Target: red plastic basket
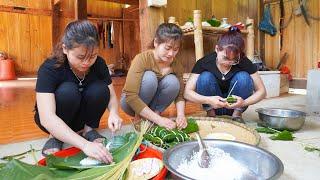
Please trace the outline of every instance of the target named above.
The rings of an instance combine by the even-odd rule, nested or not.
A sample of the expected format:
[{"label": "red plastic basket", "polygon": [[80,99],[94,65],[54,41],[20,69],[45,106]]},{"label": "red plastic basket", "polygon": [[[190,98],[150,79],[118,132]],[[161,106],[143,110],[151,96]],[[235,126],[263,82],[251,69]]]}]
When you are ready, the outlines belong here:
[{"label": "red plastic basket", "polygon": [[[140,150],[139,154],[134,157],[135,161],[136,159],[151,158],[157,158],[161,160],[162,160],[162,153],[150,147],[148,147],[144,145],[140,145]],[[54,155],[60,157],[64,157],[73,156],[79,153],[81,150],[75,147],[71,147],[54,153]],[[152,178],[152,180],[164,180],[167,174],[168,170],[164,167],[163,168],[158,175]],[[42,166],[46,166],[46,159],[44,158],[39,161],[38,160],[38,165]]]}]

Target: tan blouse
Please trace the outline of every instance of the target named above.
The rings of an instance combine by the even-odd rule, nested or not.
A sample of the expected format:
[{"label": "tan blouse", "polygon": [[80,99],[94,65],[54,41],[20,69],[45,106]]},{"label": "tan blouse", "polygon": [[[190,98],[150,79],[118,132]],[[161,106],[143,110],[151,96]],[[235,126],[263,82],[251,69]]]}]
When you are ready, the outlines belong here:
[{"label": "tan blouse", "polygon": [[[137,55],[135,57],[131,63],[123,90],[126,96],[126,101],[129,106],[138,114],[147,106],[140,98],[138,95],[139,94],[142,78],[145,71],[152,71],[156,74],[158,81],[166,75],[162,75],[160,69],[157,64],[152,50],[148,50]],[[172,73],[176,75],[180,83],[180,90],[175,102],[184,101],[183,96],[184,89],[183,76],[183,67],[181,63],[175,59],[171,65]]]}]

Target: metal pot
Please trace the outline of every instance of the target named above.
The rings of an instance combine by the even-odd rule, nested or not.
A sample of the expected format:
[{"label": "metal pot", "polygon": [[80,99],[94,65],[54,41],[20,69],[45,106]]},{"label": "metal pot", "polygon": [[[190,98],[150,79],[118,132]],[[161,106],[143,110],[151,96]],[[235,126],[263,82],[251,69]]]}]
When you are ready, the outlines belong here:
[{"label": "metal pot", "polygon": [[262,121],[262,125],[276,129],[281,130],[286,130],[295,131],[301,129],[304,124],[306,115],[306,113],[300,111],[288,109],[272,108],[258,108],[260,109],[256,109],[256,111],[259,115],[259,119]]},{"label": "metal pot", "polygon": [[[239,142],[222,140],[204,139],[204,141],[208,147],[213,147],[222,149],[224,152],[229,153],[231,157],[241,164],[247,167],[248,171],[244,171],[241,176],[243,180],[254,179],[278,179],[283,172],[284,167],[280,159],[273,154],[267,151],[255,146]],[[184,159],[190,159],[194,151],[198,151],[199,147],[197,141],[190,141],[183,143],[179,144],[165,151],[163,155],[163,160],[166,167],[171,173],[171,178],[176,179],[184,179],[191,180],[192,178],[185,175],[177,171],[178,167]],[[232,169],[229,170],[228,173],[232,173]],[[210,179],[210,177],[207,178]]]}]

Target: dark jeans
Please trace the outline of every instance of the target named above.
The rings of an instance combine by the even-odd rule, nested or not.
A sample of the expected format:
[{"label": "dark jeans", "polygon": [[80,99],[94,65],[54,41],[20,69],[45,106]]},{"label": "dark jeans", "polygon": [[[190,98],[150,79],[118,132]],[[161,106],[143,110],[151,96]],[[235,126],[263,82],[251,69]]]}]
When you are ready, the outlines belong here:
[{"label": "dark jeans", "polygon": [[[99,126],[100,120],[108,105],[110,98],[110,92],[106,83],[102,81],[95,81],[85,86],[81,93],[78,89],[78,84],[71,82],[65,82],[60,85],[55,92],[56,110],[56,115],[62,119],[70,128],[76,132],[83,129],[85,124],[86,125],[92,128],[98,128]],[[35,121],[39,128],[45,132],[50,133],[41,125],[38,112],[36,107]]]},{"label": "dark jeans", "polygon": [[[206,96],[219,96],[225,98],[229,94],[227,93],[222,93],[217,81],[216,77],[211,73],[207,71],[201,73],[197,81],[196,86],[196,92],[201,95]],[[246,99],[253,94],[254,88],[253,81],[251,77],[247,72],[241,71],[239,72],[238,72],[233,76],[231,80],[230,85],[228,92],[229,92],[235,82],[238,81],[232,92],[232,95],[240,96],[241,97],[245,100]],[[229,115],[231,116],[234,110],[233,109],[219,108],[220,109],[215,109],[216,116],[217,115]],[[211,106],[207,104],[203,104],[203,109],[208,110],[212,109],[212,107]],[[244,112],[247,108],[248,107],[244,107],[238,110]]]}]

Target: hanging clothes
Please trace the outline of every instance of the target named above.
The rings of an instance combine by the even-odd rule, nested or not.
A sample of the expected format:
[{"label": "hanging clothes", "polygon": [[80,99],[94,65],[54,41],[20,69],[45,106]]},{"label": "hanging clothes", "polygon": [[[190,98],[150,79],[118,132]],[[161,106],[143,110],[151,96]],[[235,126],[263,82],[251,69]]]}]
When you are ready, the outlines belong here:
[{"label": "hanging clothes", "polygon": [[114,26],[113,21],[111,21],[111,31],[110,29],[111,33],[111,43],[114,44],[114,28],[113,24]]},{"label": "hanging clothes", "polygon": [[97,24],[97,28],[99,36],[100,41],[99,44],[102,40],[103,45],[104,45],[103,41],[104,42],[103,36],[104,38],[103,32],[104,34],[103,25],[103,21],[98,21]]},{"label": "hanging clothes", "polygon": [[103,44],[103,48],[106,48],[107,36],[107,22],[103,22],[103,38],[102,36]]},{"label": "hanging clothes", "polygon": [[268,6],[265,6],[264,10],[263,17],[262,21],[259,24],[259,29],[264,32],[271,35],[272,36],[274,36],[276,34],[277,30],[273,23],[272,24],[272,19],[270,9],[270,4],[266,5]]},{"label": "hanging clothes", "polygon": [[112,28],[113,30],[113,24],[112,26],[113,23],[112,22],[108,22],[107,25],[107,42],[108,48],[113,48],[112,36],[113,32],[112,34],[113,31]]}]

